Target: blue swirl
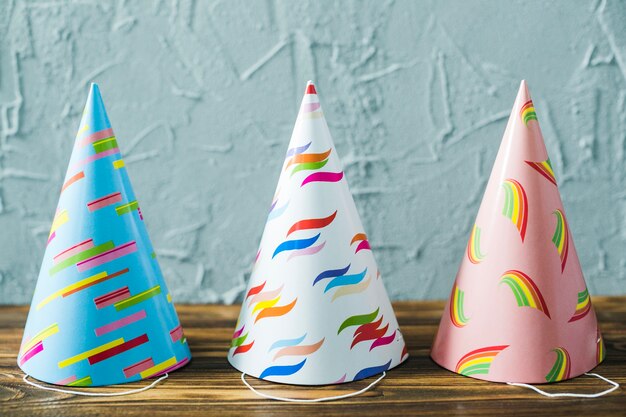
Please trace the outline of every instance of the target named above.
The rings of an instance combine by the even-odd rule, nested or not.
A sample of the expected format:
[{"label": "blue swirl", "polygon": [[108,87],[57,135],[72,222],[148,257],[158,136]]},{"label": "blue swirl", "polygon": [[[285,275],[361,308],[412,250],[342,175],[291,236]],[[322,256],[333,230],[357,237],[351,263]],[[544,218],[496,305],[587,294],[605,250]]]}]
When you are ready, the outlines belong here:
[{"label": "blue swirl", "polygon": [[302,146],[289,149],[286,154],[286,158],[294,155],[299,154],[306,151],[310,146],[312,142],[310,142],[307,144]]},{"label": "blue swirl", "polygon": [[380,373],[385,371],[389,369],[391,363],[391,359],[385,364],[380,366],[376,366],[368,368],[363,369],[356,374],[353,380],[354,381],[355,381],[369,377]]},{"label": "blue swirl", "polygon": [[268,351],[271,351],[276,348],[289,346],[293,346],[297,345],[303,341],[306,337],[306,332],[304,335],[298,338],[292,339],[287,339],[279,340],[272,344]]},{"label": "blue swirl", "polygon": [[271,366],[267,368],[263,371],[259,377],[261,379],[265,378],[269,376],[286,376],[294,374],[300,370],[304,365],[307,359],[306,358],[301,362],[295,365],[279,366]]},{"label": "blue swirl", "polygon": [[317,235],[311,238],[307,239],[288,240],[280,244],[276,249],[272,257],[272,259],[278,254],[284,251],[288,251],[307,248],[313,245],[317,241],[321,234],[322,233],[318,233]]},{"label": "blue swirl", "polygon": [[366,267],[365,270],[358,274],[340,276],[333,279],[326,287],[324,291],[325,293],[334,287],[350,285],[356,284],[362,281],[367,271]]},{"label": "blue swirl", "polygon": [[344,275],[349,269],[351,265],[352,264],[348,264],[345,268],[332,270],[328,270],[321,273],[316,277],[313,283],[313,286],[319,281],[326,278],[336,277]]}]

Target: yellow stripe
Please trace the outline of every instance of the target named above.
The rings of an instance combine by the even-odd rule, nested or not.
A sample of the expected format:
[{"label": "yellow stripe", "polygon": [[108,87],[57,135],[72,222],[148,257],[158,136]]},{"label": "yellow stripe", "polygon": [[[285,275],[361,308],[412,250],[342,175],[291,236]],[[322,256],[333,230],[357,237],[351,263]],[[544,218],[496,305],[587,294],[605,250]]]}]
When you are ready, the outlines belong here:
[{"label": "yellow stripe", "polygon": [[121,159],[113,161],[113,166],[115,169],[119,169],[120,168],[125,167],[125,163],[123,159]]},{"label": "yellow stripe", "polygon": [[511,220],[517,225],[520,214],[520,205],[519,192],[515,184],[511,183],[511,187],[513,191],[513,210]]},{"label": "yellow stripe", "polygon": [[124,343],[124,338],[120,338],[90,350],[69,358],[58,363],[59,368],[63,368],[78,362],[96,354]]},{"label": "yellow stripe", "polygon": [[84,279],[62,289],[50,295],[41,301],[36,307],[37,311],[38,310],[45,305],[54,299],[66,293],[98,280],[109,275],[106,271],[100,273],[90,277]]},{"label": "yellow stripe", "polygon": [[167,294],[167,299],[168,303],[171,303],[172,302],[172,298],[170,293]]},{"label": "yellow stripe", "polygon": [[272,307],[277,304],[280,299],[280,295],[278,297],[272,300],[258,302],[251,313],[253,314],[260,309]]},{"label": "yellow stripe", "polygon": [[51,236],[60,226],[69,221],[69,218],[67,210],[64,210],[58,214],[54,219],[51,227],[50,234]]},{"label": "yellow stripe", "polygon": [[86,377],[79,379],[76,380],[68,384],[68,386],[88,386],[92,385],[92,380],[90,376],[86,376]]},{"label": "yellow stripe", "polygon": [[41,331],[31,338],[29,342],[22,346],[21,352],[25,352],[35,345],[39,342],[56,333],[59,331],[58,324],[54,323]]},{"label": "yellow stripe", "polygon": [[176,364],[176,357],[174,356],[163,362],[145,370],[140,373],[140,376],[143,378],[153,375],[167,368]]},{"label": "yellow stripe", "polygon": [[484,357],[473,359],[463,364],[462,368],[480,364],[488,364],[492,362],[493,361],[493,357],[491,356],[487,356],[489,357]]},{"label": "yellow stripe", "polygon": [[568,356],[564,355],[564,359],[561,368],[557,377],[557,381],[559,381],[563,379],[565,375],[565,371],[567,367],[567,357]]},{"label": "yellow stripe", "polygon": [[106,143],[107,142],[115,141],[116,139],[116,137],[114,136],[107,138],[97,141],[93,142],[92,145],[95,146]]},{"label": "yellow stripe", "polygon": [[576,309],[577,311],[580,310],[584,309],[588,304],[589,302],[589,298],[588,296],[585,300],[580,303],[577,304]]},{"label": "yellow stripe", "polygon": [[543,167],[547,170],[552,177],[556,176],[555,175],[554,172],[551,167],[547,162],[542,162]]},{"label": "yellow stripe", "polygon": [[517,282],[524,293],[529,302],[530,307],[535,308],[537,308],[537,304],[535,299],[532,293],[529,289],[526,283],[520,278],[516,275],[510,274],[509,276],[513,277],[516,282]]}]

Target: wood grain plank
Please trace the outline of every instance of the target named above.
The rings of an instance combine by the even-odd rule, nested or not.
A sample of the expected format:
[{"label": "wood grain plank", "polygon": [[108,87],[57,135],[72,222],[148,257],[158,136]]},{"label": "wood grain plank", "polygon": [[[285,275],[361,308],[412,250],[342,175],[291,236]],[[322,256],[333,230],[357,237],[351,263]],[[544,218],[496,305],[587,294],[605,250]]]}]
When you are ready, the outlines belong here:
[{"label": "wood grain plank", "polygon": [[[28,308],[23,306],[0,306],[0,416],[99,416],[103,415],[136,416],[152,415],[203,416],[219,415],[223,417],[245,415],[290,416],[294,414],[334,416],[351,415],[367,416],[448,415],[480,416],[499,415],[574,416],[585,415],[623,416],[626,409],[626,397],[624,388],[602,399],[547,399],[525,389],[480,381],[459,376],[437,366],[428,355],[444,304],[439,301],[423,302],[396,302],[394,307],[411,355],[407,362],[389,372],[387,377],[374,389],[361,396],[331,403],[303,404],[279,403],[259,398],[242,385],[239,372],[230,367],[226,359],[229,342],[239,310],[239,306],[203,305],[179,305],[177,309],[193,354],[193,360],[188,366],[171,374],[169,378],[156,388],[136,395],[104,398],[84,397],[38,390],[23,383],[21,371],[16,367],[16,357]],[[626,385],[626,297],[594,297],[593,301],[605,339],[608,357],[595,371]],[[249,377],[249,382],[266,392],[276,395],[303,398],[311,398],[344,394],[365,387],[372,379],[331,387],[296,387],[265,382]],[[605,388],[602,382],[589,377],[581,377],[574,380],[544,387],[547,391],[594,392]],[[98,389],[109,392],[127,390],[147,385],[143,382]]]}]

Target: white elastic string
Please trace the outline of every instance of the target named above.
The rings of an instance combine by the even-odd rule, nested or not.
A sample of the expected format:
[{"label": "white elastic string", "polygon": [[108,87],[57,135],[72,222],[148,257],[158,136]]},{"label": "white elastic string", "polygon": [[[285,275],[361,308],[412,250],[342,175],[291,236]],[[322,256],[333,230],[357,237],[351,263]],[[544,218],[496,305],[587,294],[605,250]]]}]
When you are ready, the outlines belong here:
[{"label": "white elastic string", "polygon": [[89,396],[117,396],[128,395],[137,393],[142,392],[154,387],[161,381],[167,378],[168,374],[166,374],[157,379],[147,386],[140,388],[122,392],[102,393],[82,391],[67,390],[60,388],[46,386],[30,381],[26,378],[30,375],[26,374],[23,377],[24,382],[39,389],[58,392],[78,395]]},{"label": "white elastic string", "polygon": [[358,391],[350,393],[337,396],[327,397],[312,399],[299,399],[280,397],[267,394],[258,391],[247,382],[245,378],[245,373],[241,373],[241,379],[246,386],[253,392],[259,396],[269,399],[286,402],[309,403],[321,402],[338,400],[356,396],[366,392],[372,388],[378,383],[386,376],[386,372],[382,372],[384,373],[377,379],[366,387]]},{"label": "white elastic string", "polygon": [[596,398],[610,393],[619,388],[619,384],[600,375],[595,373],[585,373],[585,375],[592,376],[599,378],[614,386],[599,393],[591,394],[560,393],[549,393],[542,390],[532,385],[521,383],[517,383],[507,382],[508,385],[523,387],[531,389],[542,395],[549,397],[565,397],[588,398]]}]

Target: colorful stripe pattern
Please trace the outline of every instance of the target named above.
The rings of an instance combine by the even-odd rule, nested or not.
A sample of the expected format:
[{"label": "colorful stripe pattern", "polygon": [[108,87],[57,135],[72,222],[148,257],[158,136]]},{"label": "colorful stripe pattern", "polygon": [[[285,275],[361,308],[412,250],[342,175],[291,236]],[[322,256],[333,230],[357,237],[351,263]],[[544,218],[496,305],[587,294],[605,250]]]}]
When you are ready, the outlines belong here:
[{"label": "colorful stripe pattern", "polygon": [[598,364],[602,362],[605,358],[606,354],[605,347],[602,335],[601,336],[600,332],[598,328],[597,333],[596,352],[596,356],[597,362]]},{"label": "colorful stripe pattern", "polygon": [[526,161],[524,162],[527,164],[539,173],[556,186],[557,183],[550,159],[548,158],[547,160],[538,162]]},{"label": "colorful stripe pattern", "polygon": [[[264,318],[284,316],[294,308],[297,302],[297,298],[295,298],[289,302],[284,304],[280,304],[281,298],[282,297],[281,293],[284,286],[281,286],[273,290],[257,291],[251,298],[247,307],[252,308],[251,312],[252,316],[256,314],[255,323]],[[250,290],[248,297],[250,297]]]},{"label": "colorful stripe pattern", "polygon": [[61,191],[58,207],[50,232],[33,302],[25,328],[23,345],[18,356],[18,364],[25,372],[43,381],[70,386],[100,386],[134,381],[174,369],[187,363],[190,357],[189,349],[154,253],[135,195],[119,151],[117,140],[109,123],[97,86],[93,85],[75,142],[67,175]]},{"label": "colorful stripe pattern", "polygon": [[557,221],[554,233],[552,239],[552,241],[556,247],[560,257],[561,261],[561,272],[563,272],[566,265],[569,249],[569,230],[564,214],[561,210],[557,209],[553,214],[557,217]]},{"label": "colorful stripe pattern", "polygon": [[508,347],[508,345],[501,345],[497,346],[490,346],[474,350],[466,354],[460,358],[456,365],[455,372],[466,376],[470,376],[480,374],[488,374],[492,363],[496,356],[502,351]]},{"label": "colorful stripe pattern", "polygon": [[545,378],[547,382],[556,382],[568,379],[570,378],[571,366],[571,361],[570,356],[567,350],[561,347],[557,347],[552,351],[556,353],[557,357],[552,368]]},{"label": "colorful stripe pattern", "polygon": [[574,315],[570,318],[569,322],[577,321],[583,318],[590,312],[591,308],[591,302],[590,295],[586,287],[583,291],[578,293],[577,303],[576,308]]},{"label": "colorful stripe pattern", "polygon": [[243,333],[245,326],[244,324],[241,328],[234,333],[231,342],[231,349],[235,348],[232,352],[232,355],[235,355],[248,352],[251,350],[254,344],[254,341],[249,341],[249,343],[245,343],[248,337],[249,332]]},{"label": "colorful stripe pattern", "polygon": [[342,331],[350,327],[358,326],[354,332],[352,342],[350,347],[351,351],[357,345],[362,342],[373,341],[370,345],[369,350],[370,351],[377,347],[387,345],[391,343],[395,340],[396,328],[390,334],[386,334],[390,327],[388,323],[383,326],[384,318],[381,314],[377,321],[375,317],[378,317],[380,308],[378,308],[371,313],[361,315],[357,315],[349,317],[343,321],[338,330],[337,334],[341,334]]},{"label": "colorful stripe pattern", "polygon": [[482,253],[480,246],[481,229],[474,224],[470,237],[467,248],[467,254],[469,259],[471,263],[476,264],[480,263],[484,259],[485,255]]},{"label": "colorful stripe pattern", "polygon": [[544,298],[535,282],[526,274],[518,270],[508,270],[501,277],[500,282],[509,286],[515,296],[518,307],[530,307],[540,311],[550,318],[550,315]]},{"label": "colorful stripe pattern", "polygon": [[355,248],[355,253],[357,253],[361,251],[362,250],[371,250],[371,248],[369,242],[365,233],[356,233],[351,240],[350,245],[351,247],[354,243],[358,242],[358,246],[357,244]]},{"label": "colorful stripe pattern", "polygon": [[525,237],[528,220],[528,203],[525,190],[519,182],[513,179],[507,179],[502,184],[505,191],[505,201],[502,213],[505,216],[510,219],[517,228],[523,242]]},{"label": "colorful stripe pattern", "polygon": [[455,283],[453,287],[449,306],[450,318],[455,327],[463,327],[468,324],[469,319],[465,316],[464,311],[464,292],[459,289],[457,284]]},{"label": "colorful stripe pattern", "polygon": [[528,126],[528,123],[533,120],[537,122],[537,117],[534,106],[532,100],[528,100],[522,107],[520,111],[520,116],[525,125]]}]

